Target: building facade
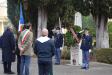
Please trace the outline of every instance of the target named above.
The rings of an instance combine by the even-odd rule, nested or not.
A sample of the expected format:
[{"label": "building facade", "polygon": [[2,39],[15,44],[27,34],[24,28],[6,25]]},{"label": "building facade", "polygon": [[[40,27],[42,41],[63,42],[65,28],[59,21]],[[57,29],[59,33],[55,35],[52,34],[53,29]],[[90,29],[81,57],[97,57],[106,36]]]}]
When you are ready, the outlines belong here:
[{"label": "building facade", "polygon": [[8,22],[7,11],[7,0],[0,0],[0,37],[2,35],[4,31],[6,26],[7,26]]}]

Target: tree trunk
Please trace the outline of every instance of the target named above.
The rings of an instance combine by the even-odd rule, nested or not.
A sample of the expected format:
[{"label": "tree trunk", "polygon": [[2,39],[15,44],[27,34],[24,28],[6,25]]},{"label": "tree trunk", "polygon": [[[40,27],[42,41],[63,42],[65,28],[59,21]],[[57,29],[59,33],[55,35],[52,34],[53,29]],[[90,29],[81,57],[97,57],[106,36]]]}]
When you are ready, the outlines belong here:
[{"label": "tree trunk", "polygon": [[47,12],[43,7],[39,7],[38,10],[38,25],[37,32],[38,30],[37,35],[38,38],[39,36],[40,38],[41,34],[42,29],[47,27]]},{"label": "tree trunk", "polygon": [[109,48],[109,40],[108,29],[107,22],[108,18],[102,15],[98,15],[98,17],[97,15],[95,19],[96,25],[96,48]]},{"label": "tree trunk", "polygon": [[59,18],[59,23],[60,33],[62,33],[62,25],[60,17]]}]

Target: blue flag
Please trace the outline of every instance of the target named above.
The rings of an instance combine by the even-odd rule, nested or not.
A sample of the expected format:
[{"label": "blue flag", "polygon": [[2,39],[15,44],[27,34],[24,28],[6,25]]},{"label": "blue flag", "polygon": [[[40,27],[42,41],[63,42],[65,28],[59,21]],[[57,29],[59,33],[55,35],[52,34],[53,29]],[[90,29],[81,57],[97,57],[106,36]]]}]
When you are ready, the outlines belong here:
[{"label": "blue flag", "polygon": [[24,24],[24,20],[22,8],[22,4],[20,2],[20,13],[19,26],[18,31],[20,31],[21,32],[23,28]]}]

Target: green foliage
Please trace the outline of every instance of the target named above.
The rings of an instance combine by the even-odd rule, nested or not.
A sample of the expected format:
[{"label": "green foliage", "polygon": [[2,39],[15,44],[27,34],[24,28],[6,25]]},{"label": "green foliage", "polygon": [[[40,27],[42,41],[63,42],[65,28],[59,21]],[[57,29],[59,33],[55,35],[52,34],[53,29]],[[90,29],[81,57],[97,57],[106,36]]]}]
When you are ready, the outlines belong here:
[{"label": "green foliage", "polygon": [[109,43],[111,49],[112,47],[112,22],[108,22],[108,26],[109,38]]},{"label": "green foliage", "polygon": [[93,52],[95,57],[98,62],[109,63],[107,64],[112,64],[112,49],[111,48],[109,49],[97,49],[93,51],[95,52]]},{"label": "green foliage", "polygon": [[[73,36],[71,32],[72,31],[68,31],[65,35],[64,39],[66,40],[64,41],[66,46],[71,47],[71,46],[75,46],[76,42],[75,38],[73,38]],[[74,26],[73,29],[75,32],[78,32],[82,29],[78,26]]]},{"label": "green foliage", "polygon": [[49,3],[50,1],[54,1],[52,0],[35,0],[31,1],[33,0],[29,0],[30,4],[34,6],[36,8],[40,7],[38,6],[42,7],[46,7]]},{"label": "green foliage", "polygon": [[65,37],[66,42],[65,40],[65,45],[69,46],[67,47],[74,46],[76,41],[73,39],[73,34],[72,36],[71,32],[67,32],[65,36],[66,38]]},{"label": "green foliage", "polygon": [[94,21],[91,15],[89,16],[83,16],[82,21],[82,28],[85,29],[83,28],[88,28],[91,34],[95,37],[96,35],[96,29]]},{"label": "green foliage", "polygon": [[90,5],[88,1],[90,0],[72,0],[73,2],[73,3],[75,10],[82,13],[82,15],[85,15],[86,16],[90,14]]},{"label": "green foliage", "polygon": [[14,26],[15,27],[17,28],[19,23],[18,20],[19,17],[17,16],[19,15],[18,12],[17,8],[18,2],[17,0],[7,0],[7,9],[8,7],[7,12],[8,10],[7,14],[8,12],[8,17],[11,21],[11,22]]},{"label": "green foliage", "polygon": [[[43,7],[47,10],[49,15],[48,16],[50,20],[49,21],[49,25],[51,22],[51,24],[57,21],[60,16],[62,21],[62,22],[67,23],[65,24],[72,23],[73,23],[74,15],[75,11],[79,11],[80,12],[84,15],[89,15],[91,12],[93,16],[100,15],[100,14],[104,15],[108,17],[112,17],[112,0],[101,0],[103,1],[97,0],[35,0],[31,1],[33,0],[28,0],[28,4],[29,3],[31,9],[30,10],[30,16],[34,16],[34,11],[36,16],[34,17],[38,17],[36,14],[37,14],[38,11],[36,11],[38,8],[39,7]],[[8,15],[9,13],[8,17],[12,20],[10,21],[15,25],[19,24],[17,23],[18,17],[17,9],[18,1],[20,0],[8,0]],[[35,19],[37,22],[37,18],[32,17],[34,18],[31,18],[34,20]],[[16,19],[17,17],[17,21]]]},{"label": "green foliage", "polygon": [[99,0],[73,0],[73,5],[74,3],[75,10],[80,12],[84,15],[89,15],[91,12],[93,16],[95,16],[100,15],[101,17],[101,14],[107,17],[112,17],[112,0],[101,0],[103,1]]},{"label": "green foliage", "polygon": [[112,33],[112,22],[108,22],[108,32],[111,33]]},{"label": "green foliage", "polygon": [[74,22],[74,17],[75,11],[73,5],[72,0],[64,0],[64,3],[62,7],[62,11],[60,13],[61,18],[62,16],[62,21],[67,24],[68,22],[68,24],[71,23],[73,24]]},{"label": "green foliage", "polygon": [[26,20],[28,20],[27,16],[28,17],[27,12],[25,12],[23,2],[23,0],[12,0],[7,0],[7,3],[8,7],[7,5],[8,9],[8,17],[16,29],[17,29],[19,24],[20,10],[20,1],[21,1],[22,5],[22,9],[25,22],[25,23],[29,21]]},{"label": "green foliage", "polygon": [[[74,12],[75,14],[74,8],[72,2],[72,0],[56,0],[55,3],[50,3],[47,8],[48,12],[48,19],[49,25],[51,22],[51,24],[55,23],[54,24],[58,22],[60,20],[58,20],[60,16],[62,23],[62,24],[66,25],[65,24],[67,25],[71,23],[73,24],[74,18]],[[51,10],[52,10],[52,11],[51,12]]]},{"label": "green foliage", "polygon": [[112,12],[111,14],[112,10],[112,0],[101,0],[103,1],[99,0],[91,0],[91,11],[93,15],[100,15],[101,14],[108,17],[112,17]]},{"label": "green foliage", "polygon": [[112,33],[109,33],[109,47],[112,48]]}]

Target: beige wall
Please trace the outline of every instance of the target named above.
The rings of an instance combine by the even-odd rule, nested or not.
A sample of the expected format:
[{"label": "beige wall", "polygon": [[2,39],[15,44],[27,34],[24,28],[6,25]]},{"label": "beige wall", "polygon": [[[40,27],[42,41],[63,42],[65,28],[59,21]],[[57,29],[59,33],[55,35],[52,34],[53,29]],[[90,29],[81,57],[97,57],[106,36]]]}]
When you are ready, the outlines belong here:
[{"label": "beige wall", "polygon": [[4,30],[4,25],[6,25],[8,21],[7,14],[7,0],[0,0],[0,36],[3,34]]},{"label": "beige wall", "polygon": [[7,15],[7,8],[5,7],[0,7],[0,17],[8,16]]},{"label": "beige wall", "polygon": [[2,20],[0,23],[0,36],[3,34],[4,28]]}]

